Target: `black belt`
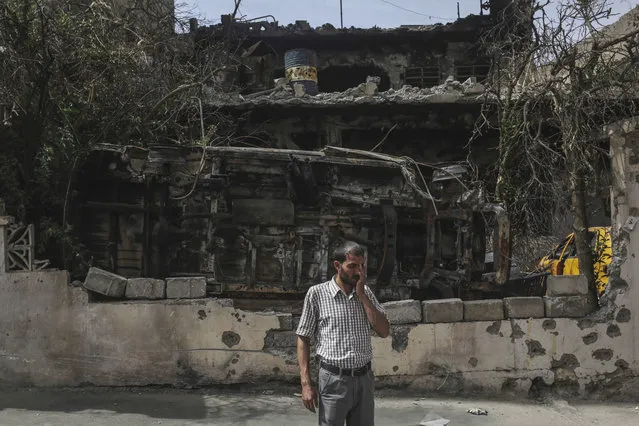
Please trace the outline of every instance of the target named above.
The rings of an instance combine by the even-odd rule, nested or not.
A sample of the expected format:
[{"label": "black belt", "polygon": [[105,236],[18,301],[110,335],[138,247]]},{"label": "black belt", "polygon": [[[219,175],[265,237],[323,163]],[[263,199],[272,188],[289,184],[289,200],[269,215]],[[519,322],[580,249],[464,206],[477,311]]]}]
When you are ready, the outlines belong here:
[{"label": "black belt", "polygon": [[342,368],[328,364],[323,361],[320,362],[320,367],[334,374],[342,376],[361,376],[367,373],[371,368],[371,364],[370,362],[363,366],[355,369]]}]

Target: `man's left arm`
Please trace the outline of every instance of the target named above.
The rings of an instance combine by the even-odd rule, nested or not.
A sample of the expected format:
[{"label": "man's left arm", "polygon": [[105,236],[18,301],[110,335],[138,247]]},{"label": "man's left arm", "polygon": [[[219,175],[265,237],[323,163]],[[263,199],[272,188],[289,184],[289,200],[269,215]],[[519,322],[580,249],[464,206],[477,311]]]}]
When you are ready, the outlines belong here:
[{"label": "man's left arm", "polygon": [[378,336],[384,338],[389,335],[389,323],[384,310],[377,300],[375,296],[370,289],[362,285],[363,289],[361,292],[359,290],[357,293],[366,313],[369,323]]}]

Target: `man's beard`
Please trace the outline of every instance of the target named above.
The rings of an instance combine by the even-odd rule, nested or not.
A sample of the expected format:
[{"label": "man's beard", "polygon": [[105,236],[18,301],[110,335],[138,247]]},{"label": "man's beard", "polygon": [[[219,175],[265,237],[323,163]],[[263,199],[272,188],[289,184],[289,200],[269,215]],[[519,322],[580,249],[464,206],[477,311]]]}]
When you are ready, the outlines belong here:
[{"label": "man's beard", "polygon": [[339,275],[338,273],[340,279],[343,284],[350,286],[355,286],[359,280],[359,274],[356,274],[351,277],[349,276],[345,273],[344,272],[342,268],[340,268]]}]

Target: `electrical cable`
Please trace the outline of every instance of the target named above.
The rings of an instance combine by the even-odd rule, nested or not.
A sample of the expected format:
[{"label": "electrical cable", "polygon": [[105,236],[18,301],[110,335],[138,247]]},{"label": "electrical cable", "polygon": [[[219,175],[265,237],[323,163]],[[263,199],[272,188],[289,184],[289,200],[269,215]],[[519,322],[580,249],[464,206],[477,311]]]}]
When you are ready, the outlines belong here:
[{"label": "electrical cable", "polygon": [[415,14],[426,17],[430,19],[438,19],[448,21],[452,21],[456,19],[452,18],[449,18],[430,15],[415,11],[404,7],[387,0],[379,0],[382,2],[402,10]]}]

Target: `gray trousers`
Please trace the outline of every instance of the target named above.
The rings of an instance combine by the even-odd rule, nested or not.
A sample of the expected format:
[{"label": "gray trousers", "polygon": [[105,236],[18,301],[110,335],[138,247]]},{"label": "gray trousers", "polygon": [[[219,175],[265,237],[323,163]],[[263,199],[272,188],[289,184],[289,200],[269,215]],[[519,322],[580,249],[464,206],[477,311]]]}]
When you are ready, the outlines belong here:
[{"label": "gray trousers", "polygon": [[339,376],[320,367],[319,376],[319,426],[343,426],[345,421],[348,426],[374,426],[374,379],[372,371],[360,376]]}]

